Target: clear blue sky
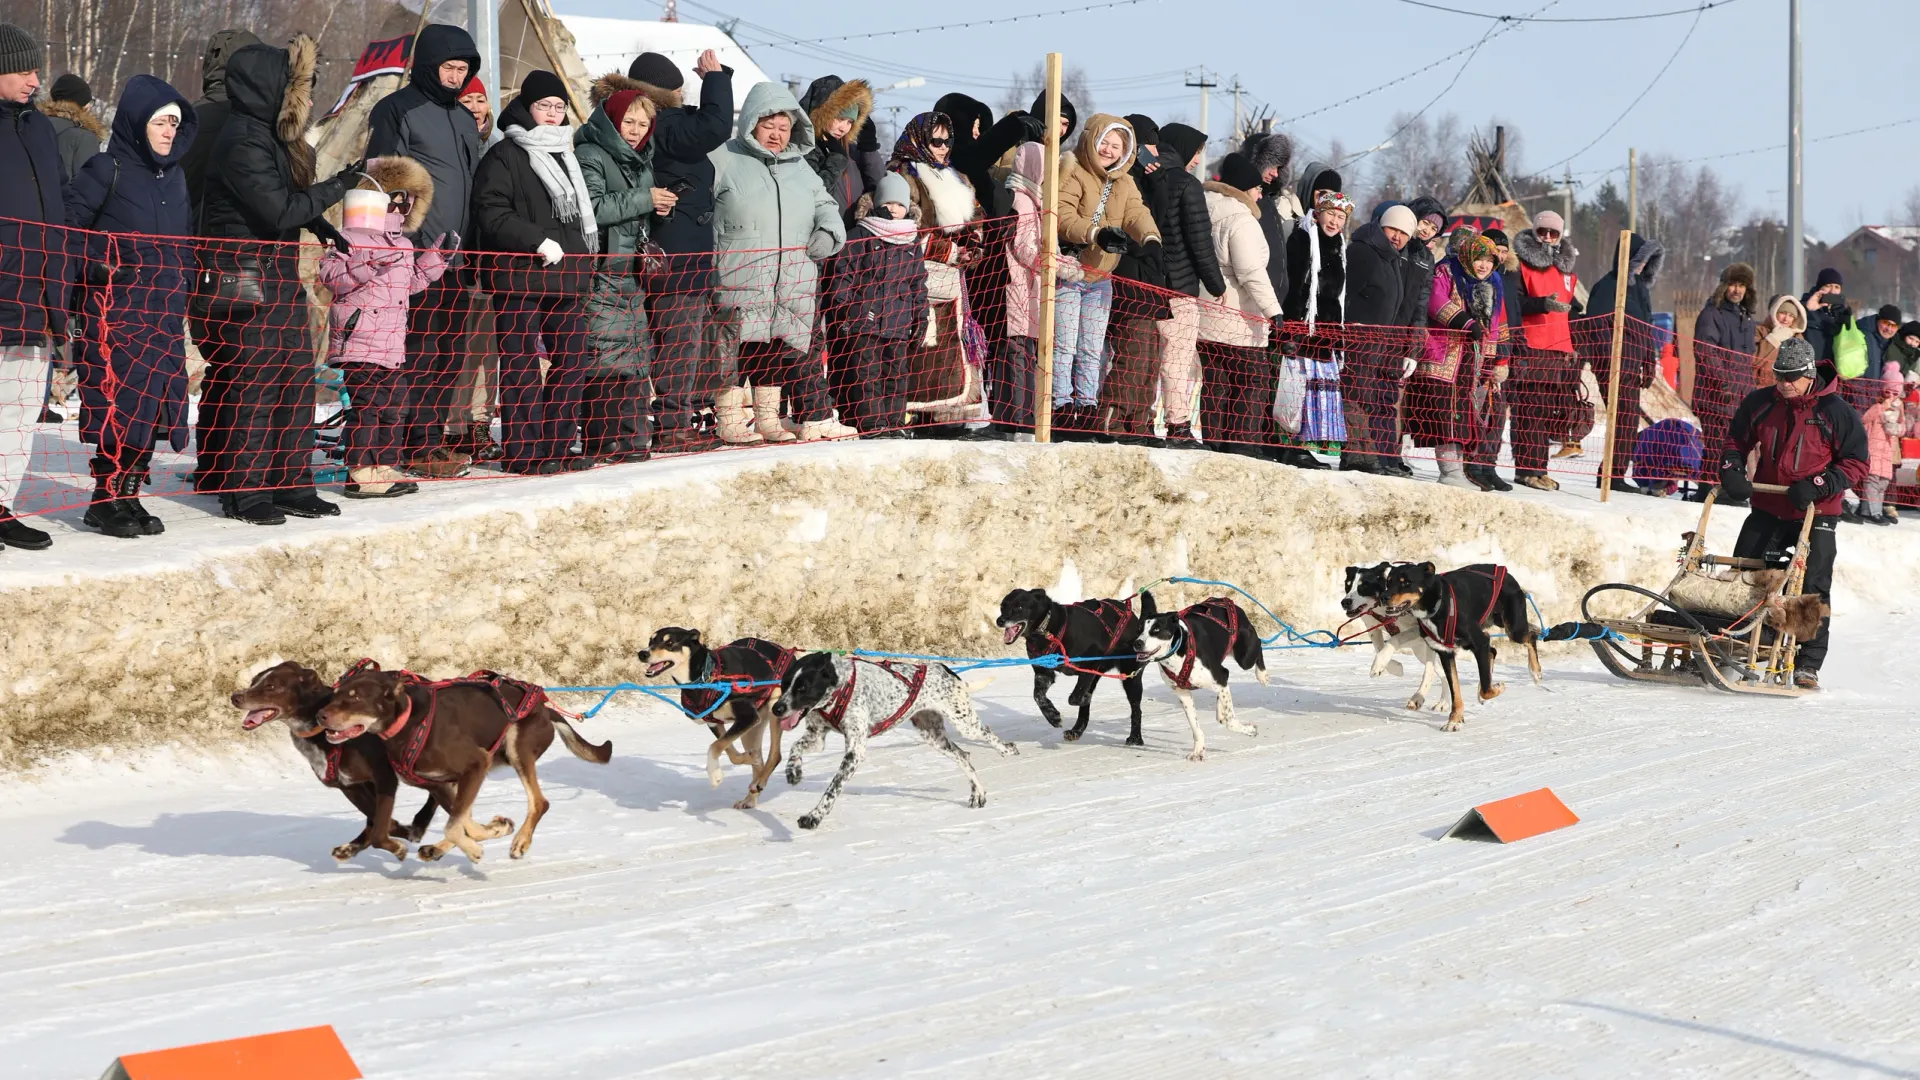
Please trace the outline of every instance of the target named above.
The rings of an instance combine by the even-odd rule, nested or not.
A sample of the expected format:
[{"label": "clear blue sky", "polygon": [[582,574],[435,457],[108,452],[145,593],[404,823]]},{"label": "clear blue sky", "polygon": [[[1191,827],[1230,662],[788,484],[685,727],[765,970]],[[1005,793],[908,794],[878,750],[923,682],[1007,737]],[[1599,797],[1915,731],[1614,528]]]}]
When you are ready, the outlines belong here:
[{"label": "clear blue sky", "polygon": [[[923,74],[927,87],[885,95],[882,102],[922,110],[941,94],[956,89],[995,104],[1013,75],[1055,49],[1086,70],[1099,108],[1195,123],[1199,92],[1181,85],[1204,64],[1222,84],[1210,106],[1215,155],[1229,131],[1232,105],[1224,86],[1239,76],[1249,107],[1262,106],[1284,119],[1320,109],[1473,45],[1495,23],[1388,0],[1345,0],[1341,3],[1151,0],[1100,11],[896,37],[814,43],[814,39],[1071,8],[1087,0],[993,0],[933,7],[855,0],[803,5],[777,0],[682,0],[682,19],[715,23],[723,12],[756,25],[735,32],[766,71],[778,75],[867,77],[878,86]],[[1464,69],[1459,57],[1373,95],[1288,125],[1309,148],[1340,140],[1350,151],[1374,145],[1388,134],[1393,114],[1422,108],[1461,74],[1429,115],[1453,112],[1476,126],[1496,116],[1523,133],[1523,169],[1534,170],[1572,154],[1601,134],[1667,62],[1695,17],[1594,24],[1531,23],[1494,34]],[[1806,209],[1810,229],[1829,243],[1861,223],[1885,223],[1920,177],[1920,123],[1819,143],[1818,136],[1920,117],[1910,71],[1920,20],[1920,0],[1804,0],[1802,16],[1806,78]],[[1670,70],[1620,125],[1570,163],[1577,178],[1624,164],[1629,146],[1688,159],[1783,144],[1786,130],[1787,0],[1726,0],[1706,13]],[[1711,163],[1741,194],[1745,208],[1784,212],[1786,155],[1776,148]],[[1558,0],[1540,14],[1549,17],[1619,16],[1693,7],[1697,0]],[[625,0],[554,0],[563,12],[633,18],[657,17],[657,6]],[[1436,0],[1448,6],[1492,14],[1535,13],[1550,0]]]}]

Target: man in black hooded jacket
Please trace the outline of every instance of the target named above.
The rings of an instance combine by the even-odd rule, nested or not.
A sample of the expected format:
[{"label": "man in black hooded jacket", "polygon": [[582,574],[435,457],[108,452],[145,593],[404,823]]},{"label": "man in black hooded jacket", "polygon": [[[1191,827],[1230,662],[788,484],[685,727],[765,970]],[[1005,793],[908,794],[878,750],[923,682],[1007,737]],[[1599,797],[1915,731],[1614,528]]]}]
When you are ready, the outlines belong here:
[{"label": "man in black hooded jacket", "polygon": [[182,160],[182,169],[193,205],[198,208],[202,195],[202,186],[208,163],[230,111],[226,87],[226,65],[231,54],[242,47],[262,43],[256,35],[243,29],[225,29],[214,33],[210,38],[202,61],[202,92],[194,107],[199,126],[196,136]]},{"label": "man in black hooded jacket", "polygon": [[[442,250],[452,251],[470,231],[468,220],[475,171],[482,155],[482,143],[473,114],[459,103],[460,92],[481,66],[477,48],[464,28],[431,23],[416,38],[408,84],[379,102],[369,117],[368,157],[407,156],[425,166],[433,182],[433,200],[414,240],[422,249],[443,237]],[[409,305],[407,342],[409,398],[404,453],[415,471],[442,477],[459,474],[472,458],[442,445],[464,359],[462,344],[470,307],[467,275],[447,273]]]}]

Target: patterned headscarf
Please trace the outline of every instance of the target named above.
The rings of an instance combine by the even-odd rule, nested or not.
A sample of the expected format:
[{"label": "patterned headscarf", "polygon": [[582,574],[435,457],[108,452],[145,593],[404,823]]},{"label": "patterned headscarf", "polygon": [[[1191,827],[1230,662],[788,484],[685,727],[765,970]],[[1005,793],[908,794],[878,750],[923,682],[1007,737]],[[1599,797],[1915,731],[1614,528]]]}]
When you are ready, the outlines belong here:
[{"label": "patterned headscarf", "polygon": [[1344,212],[1351,216],[1355,208],[1353,200],[1343,193],[1330,190],[1321,190],[1314,195],[1314,210],[1336,210]]},{"label": "patterned headscarf", "polygon": [[1460,265],[1470,273],[1475,262],[1482,259],[1492,260],[1496,272],[1500,261],[1496,244],[1489,238],[1484,235],[1475,235],[1463,243],[1456,252]]},{"label": "patterned headscarf", "polygon": [[[946,113],[927,112],[914,116],[903,129],[897,141],[887,167],[889,171],[907,171],[908,166],[914,164],[935,164],[928,142],[937,127],[948,128],[950,139],[955,127]],[[952,160],[950,155],[945,167],[951,167]]]}]

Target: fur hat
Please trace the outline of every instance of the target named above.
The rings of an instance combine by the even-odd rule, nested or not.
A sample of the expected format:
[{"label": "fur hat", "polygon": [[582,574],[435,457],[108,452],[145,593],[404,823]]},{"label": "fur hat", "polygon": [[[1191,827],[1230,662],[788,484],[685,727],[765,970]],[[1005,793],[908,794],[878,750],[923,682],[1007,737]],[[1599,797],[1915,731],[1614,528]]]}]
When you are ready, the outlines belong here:
[{"label": "fur hat", "polygon": [[1727,265],[1720,274],[1720,282],[1723,286],[1737,284],[1742,285],[1751,293],[1755,289],[1756,279],[1754,268],[1748,264],[1741,261]]},{"label": "fur hat", "polygon": [[1430,196],[1421,196],[1413,199],[1407,204],[1418,220],[1432,219],[1435,223],[1436,232],[1445,229],[1447,217],[1445,206],[1438,200]]},{"label": "fur hat", "polygon": [[1275,191],[1283,190],[1288,181],[1293,148],[1290,137],[1279,133],[1264,134],[1250,134],[1243,144],[1240,152],[1248,158],[1259,175],[1264,176],[1269,168],[1278,169],[1275,181]]},{"label": "fur hat", "polygon": [[1382,228],[1393,228],[1412,238],[1417,228],[1417,219],[1410,208],[1401,204],[1394,204],[1386,209],[1379,222]]},{"label": "fur hat", "polygon": [[657,112],[678,107],[684,102],[684,95],[680,89],[664,89],[616,72],[607,73],[596,80],[590,89],[590,103],[600,105],[617,93],[626,90],[637,90],[653,102]]},{"label": "fur hat", "polygon": [[1218,174],[1220,183],[1237,190],[1250,191],[1259,189],[1262,184],[1260,172],[1245,154],[1237,152],[1228,155],[1220,161]]},{"label": "fur hat", "polygon": [[1813,376],[1815,372],[1815,355],[1812,347],[1803,337],[1796,335],[1780,342],[1772,367],[1776,379],[1794,379]]},{"label": "fur hat", "polygon": [[906,178],[898,172],[888,172],[883,177],[877,187],[874,197],[875,207],[889,203],[896,203],[905,207],[911,208],[913,204],[911,188]]},{"label": "fur hat", "polygon": [[671,59],[657,52],[647,52],[639,55],[631,62],[627,74],[629,78],[666,90],[678,90],[683,88],[685,79],[682,69]]},{"label": "fur hat", "polygon": [[1556,212],[1549,210],[1541,212],[1534,218],[1534,229],[1548,229],[1560,232],[1564,236],[1566,227],[1564,219]]},{"label": "fur hat", "polygon": [[1843,279],[1840,271],[1832,267],[1827,267],[1820,270],[1816,276],[1815,289],[1831,285],[1844,285]]},{"label": "fur hat", "polygon": [[434,197],[434,185],[426,167],[411,157],[394,155],[369,159],[356,189],[386,192],[405,191],[412,197],[412,204],[403,224],[403,231],[410,233],[417,231],[424,221]]}]

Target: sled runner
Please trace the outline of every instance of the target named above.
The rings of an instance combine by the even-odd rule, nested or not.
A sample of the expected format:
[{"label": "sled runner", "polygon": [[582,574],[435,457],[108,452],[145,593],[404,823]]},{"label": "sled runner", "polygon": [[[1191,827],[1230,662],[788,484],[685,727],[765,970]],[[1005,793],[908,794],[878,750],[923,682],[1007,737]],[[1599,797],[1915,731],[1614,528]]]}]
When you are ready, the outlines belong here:
[{"label": "sled runner", "polygon": [[[1797,696],[1803,692],[1793,684],[1798,629],[1804,631],[1809,614],[1817,628],[1820,615],[1818,599],[1800,601],[1806,554],[1816,510],[1808,508],[1791,558],[1741,558],[1705,552],[1706,527],[1719,494],[1717,485],[1707,496],[1696,530],[1686,535],[1677,573],[1659,592],[1631,584],[1605,584],[1594,587],[1582,599],[1583,624],[1571,632],[1550,634],[1550,639],[1586,638],[1604,665],[1616,676],[1639,681],[1684,685],[1702,684],[1732,693]],[[1626,617],[1596,616],[1592,610],[1595,598],[1618,593],[1636,594],[1647,601]],[[1785,487],[1755,484],[1755,491],[1784,494]]]}]

